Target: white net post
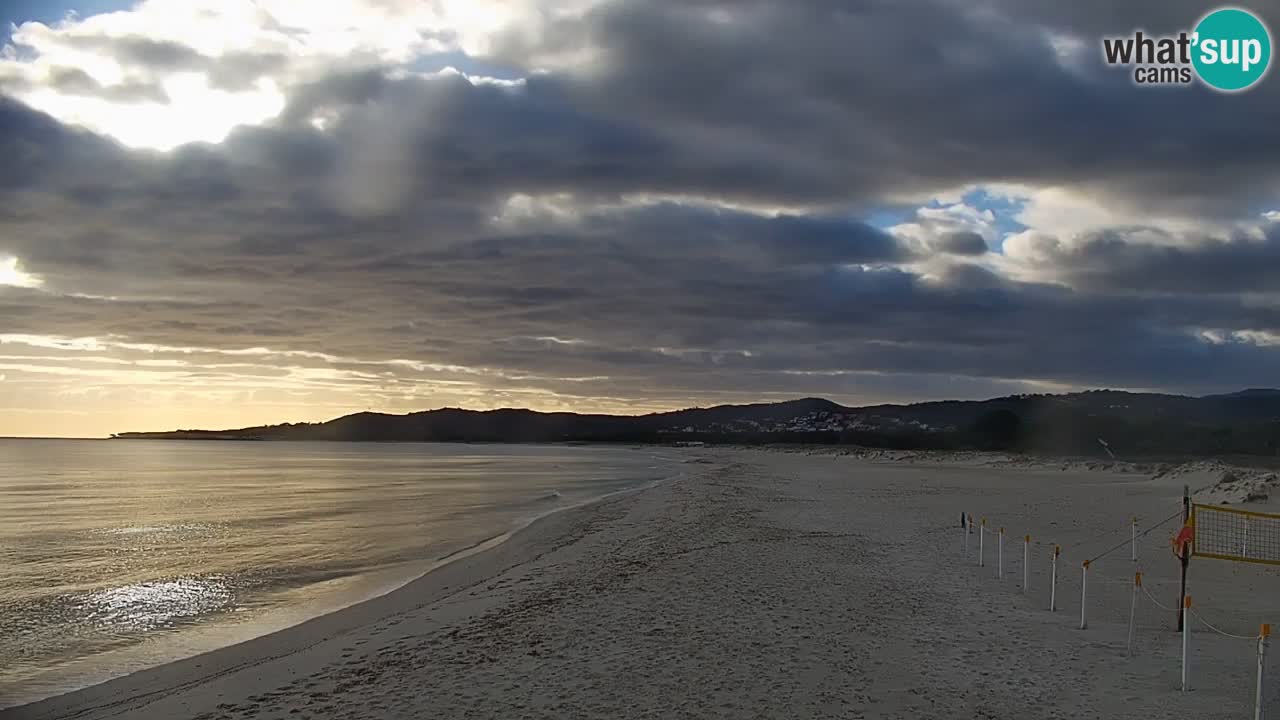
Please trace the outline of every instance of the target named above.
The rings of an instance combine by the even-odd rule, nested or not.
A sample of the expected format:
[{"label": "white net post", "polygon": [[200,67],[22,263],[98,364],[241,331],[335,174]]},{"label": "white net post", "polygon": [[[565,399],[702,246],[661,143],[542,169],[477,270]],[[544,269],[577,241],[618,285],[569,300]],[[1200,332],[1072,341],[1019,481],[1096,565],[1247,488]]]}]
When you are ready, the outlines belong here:
[{"label": "white net post", "polygon": [[1131,559],[1134,563],[1138,560],[1137,551],[1138,553],[1137,544],[1137,527],[1138,519],[1135,515],[1132,519],[1131,528]]},{"label": "white net post", "polygon": [[1054,547],[1052,560],[1051,581],[1050,604],[1049,610],[1052,612],[1056,610],[1056,586],[1058,559],[1060,552],[1060,547],[1056,545]]},{"label": "white net post", "polygon": [[1003,579],[1003,558],[1004,528],[1000,528],[998,535],[998,546],[997,579]]},{"label": "white net post", "polygon": [[982,517],[979,527],[979,567],[985,566],[985,537],[986,519]]},{"label": "white net post", "polygon": [[1090,561],[1086,560],[1082,562],[1081,606],[1081,611],[1080,630],[1087,629],[1087,619],[1086,615],[1087,601],[1087,584]]},{"label": "white net post", "polygon": [[1191,626],[1189,611],[1192,606],[1191,596],[1187,595],[1184,599],[1182,611],[1183,620],[1182,647],[1182,662],[1181,689],[1183,693],[1189,691],[1189,658]]},{"label": "white net post", "polygon": [[1138,595],[1141,589],[1142,576],[1142,572],[1136,572],[1131,597],[1131,604],[1128,629],[1126,655],[1132,657],[1133,653],[1136,610]]},{"label": "white net post", "polygon": [[1023,595],[1028,592],[1029,579],[1030,575],[1029,558],[1029,551],[1031,539],[1031,535],[1024,535],[1024,560],[1023,564],[1024,574],[1022,588]]},{"label": "white net post", "polygon": [[1243,525],[1241,553],[1242,557],[1249,558],[1248,548],[1249,518],[1245,516]]},{"label": "white net post", "polygon": [[1265,701],[1264,696],[1266,655],[1270,632],[1270,624],[1261,624],[1257,646],[1257,673],[1254,720],[1264,720],[1265,712],[1264,705]]}]

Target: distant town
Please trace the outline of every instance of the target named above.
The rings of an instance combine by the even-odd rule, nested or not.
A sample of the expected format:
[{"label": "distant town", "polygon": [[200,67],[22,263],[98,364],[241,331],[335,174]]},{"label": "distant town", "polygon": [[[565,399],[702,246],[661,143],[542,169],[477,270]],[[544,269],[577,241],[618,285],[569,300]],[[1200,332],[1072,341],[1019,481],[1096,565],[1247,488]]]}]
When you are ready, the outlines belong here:
[{"label": "distant town", "polygon": [[785,416],[756,419],[747,418],[724,421],[713,421],[697,425],[691,424],[658,431],[671,434],[700,434],[705,433],[730,435],[768,433],[836,433],[848,431],[879,432],[890,432],[899,431],[927,433],[954,432],[957,428],[953,425],[934,426],[919,420],[888,415],[864,414],[851,414],[847,411],[814,410],[797,416]]}]

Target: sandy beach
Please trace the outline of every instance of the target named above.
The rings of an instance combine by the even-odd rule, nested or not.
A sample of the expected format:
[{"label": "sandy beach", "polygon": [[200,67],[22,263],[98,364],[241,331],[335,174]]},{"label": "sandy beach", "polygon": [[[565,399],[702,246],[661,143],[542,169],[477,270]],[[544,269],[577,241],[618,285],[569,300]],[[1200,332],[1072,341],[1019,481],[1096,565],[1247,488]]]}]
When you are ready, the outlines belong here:
[{"label": "sandy beach", "polygon": [[[1141,597],[1135,656],[1125,657],[1133,572],[1141,568],[1152,596],[1168,606],[1176,602],[1177,565],[1168,548],[1177,523],[1145,535],[1135,564],[1126,543],[1131,515],[1144,527],[1179,511],[1183,482],[1219,488],[1208,476],[973,460],[859,457],[818,453],[690,449],[684,475],[654,486],[546,517],[494,547],[445,566],[393,593],[275,634],[0,714],[3,720],[69,718],[592,718],[724,717],[729,718],[1252,718],[1255,665],[1254,643],[1195,627],[1191,692],[1180,693],[1179,636],[1172,632],[1174,616]],[[1259,622],[1280,622],[1280,573],[1266,567],[1196,559],[1190,573],[1190,591],[1203,617],[1228,634],[1254,636]],[[963,510],[1007,530],[1005,578],[996,578],[995,546],[987,545],[987,567],[977,567],[977,540],[964,553],[959,518]],[[1080,630],[1080,562],[1119,544],[1125,547],[1094,562],[1090,581],[1088,629]],[[1050,547],[1062,545],[1057,612],[1048,612]],[[1022,535],[1033,535],[1030,587],[1022,592]]]}]

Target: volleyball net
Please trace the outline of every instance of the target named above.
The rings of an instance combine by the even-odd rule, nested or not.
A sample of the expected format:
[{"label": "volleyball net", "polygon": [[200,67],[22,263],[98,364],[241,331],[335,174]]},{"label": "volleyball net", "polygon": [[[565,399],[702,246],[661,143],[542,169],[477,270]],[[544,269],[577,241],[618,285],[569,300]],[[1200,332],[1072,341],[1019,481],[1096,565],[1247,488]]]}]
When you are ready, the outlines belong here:
[{"label": "volleyball net", "polygon": [[1280,565],[1280,514],[1263,513],[1203,504],[1194,504],[1189,523],[1192,530],[1191,556],[1272,565]]}]

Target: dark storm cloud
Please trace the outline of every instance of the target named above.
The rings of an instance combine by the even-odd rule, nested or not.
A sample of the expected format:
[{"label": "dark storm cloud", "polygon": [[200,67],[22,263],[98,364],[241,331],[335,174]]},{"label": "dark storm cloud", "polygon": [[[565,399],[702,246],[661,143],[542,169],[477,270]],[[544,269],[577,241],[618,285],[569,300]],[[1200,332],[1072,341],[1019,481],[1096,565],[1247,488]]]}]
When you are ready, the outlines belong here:
[{"label": "dark storm cloud", "polygon": [[[554,21],[536,43],[505,46],[507,62],[590,46],[598,53],[592,66],[533,75],[521,85],[474,81],[458,75],[396,77],[382,69],[356,65],[293,87],[283,118],[269,127],[240,129],[219,146],[187,146],[171,153],[132,152],[9,103],[1,103],[0,248],[46,279],[45,291],[0,288],[0,332],[123,337],[137,343],[218,349],[273,348],[338,356],[340,369],[390,358],[464,367],[496,388],[536,385],[569,394],[672,403],[743,394],[881,392],[884,399],[1036,389],[1026,381],[1194,389],[1274,384],[1280,353],[1231,333],[1280,334],[1280,309],[1245,293],[1272,294],[1280,237],[1179,238],[1177,247],[1157,247],[1129,229],[1031,247],[1046,277],[1070,286],[1019,283],[985,266],[987,243],[973,232],[942,232],[917,248],[847,215],[848,209],[998,179],[1099,193],[1137,206],[1242,219],[1274,200],[1280,166],[1265,152],[1280,126],[1274,84],[1232,98],[1195,90],[1142,91],[1101,67],[1060,63],[1044,28],[1083,33],[1112,21],[1100,14],[1068,28],[1048,4],[989,3],[987,15],[958,2],[736,3],[726,24],[710,2],[609,4],[581,20]],[[135,61],[170,66],[197,60],[159,43],[131,48]],[[388,384],[410,382],[417,369],[378,369]]]},{"label": "dark storm cloud", "polygon": [[[346,107],[354,115],[344,147],[358,170],[364,157],[381,166],[380,151],[414,166],[395,169],[391,184],[432,192],[643,192],[705,195],[743,202],[867,206],[905,193],[923,195],[978,181],[1013,181],[1065,185],[1134,207],[1190,215],[1227,216],[1272,200],[1280,186],[1280,172],[1257,148],[1275,139],[1280,119],[1273,82],[1244,95],[1226,96],[1198,89],[1140,90],[1122,72],[1102,68],[1089,37],[1083,71],[1060,62],[1044,25],[1022,21],[1013,5],[985,14],[958,3],[746,3],[723,5],[733,22],[716,20],[714,3],[611,3],[584,18],[553,24],[530,54],[595,46],[600,56],[587,68],[533,76],[522,90],[469,83],[461,77],[390,81],[378,69],[346,69],[296,88],[285,118],[299,123],[319,110]],[[140,60],[195,62],[177,49],[152,41],[128,51]]]},{"label": "dark storm cloud", "polygon": [[294,87],[280,119],[284,124],[304,123],[318,111],[349,107],[377,99],[384,94],[391,83],[384,68],[375,66],[364,68],[342,68],[329,73],[320,78],[301,83]]},{"label": "dark storm cloud", "polygon": [[[1098,28],[1151,18],[1152,28],[1185,15],[1188,4],[1090,3],[1079,10],[1052,3],[868,2],[652,2],[606,4],[583,17],[547,14],[535,33],[525,26],[498,50],[498,61],[518,66],[591,48],[591,61],[568,70],[533,76],[522,92],[452,80],[390,82],[377,70],[345,69],[295,89],[287,118],[306,120],[317,107],[357,106],[364,127],[415,154],[413,175],[427,173],[431,191],[569,191],[685,193],[767,204],[865,206],[907,194],[921,196],[974,182],[1009,181],[1063,185],[1142,211],[1225,218],[1272,201],[1280,187],[1280,172],[1258,149],[1274,142],[1280,122],[1275,82],[1243,95],[1225,96],[1197,88],[1144,91],[1133,87],[1125,71],[1101,67]],[[244,87],[286,63],[285,57],[266,53],[209,58],[171,41],[137,37],[71,36],[139,66],[162,70],[203,69],[224,87]],[[1060,60],[1051,33],[1071,35],[1083,44],[1079,56]]]},{"label": "dark storm cloud", "polygon": [[951,232],[942,236],[936,244],[937,249],[943,252],[958,255],[982,255],[989,250],[982,236],[973,232]]},{"label": "dark storm cloud", "polygon": [[[1007,15],[1026,22],[1033,22],[1064,30],[1090,35],[1101,34],[1121,35],[1140,29],[1155,33],[1173,33],[1192,30],[1196,22],[1208,12],[1222,6],[1200,0],[1170,0],[1166,2],[1113,2],[1109,0],[1085,0],[1069,3],[1056,2],[1052,0],[996,0],[985,3]],[[1226,4],[1253,11],[1269,22],[1280,20],[1279,9],[1272,0],[1244,0]]]},{"label": "dark storm cloud", "polygon": [[284,115],[292,136],[309,132],[305,121],[320,112],[341,110],[344,119],[333,131],[333,157],[361,198],[354,205],[382,213],[418,194],[443,195],[472,202],[518,193],[538,194],[566,192],[608,199],[633,193],[696,195],[764,202],[807,202],[829,191],[825,170],[796,166],[783,148],[762,148],[727,134],[688,137],[648,118],[629,117],[578,106],[570,90],[560,78],[535,75],[518,86],[473,82],[458,74],[392,80],[367,70],[304,86]]},{"label": "dark storm cloud", "polygon": [[[956,2],[782,3],[649,2],[608,4],[582,19],[565,19],[543,35],[546,53],[563,52],[585,42],[598,48],[599,56],[573,83],[575,103],[607,113],[648,120],[685,137],[732,139],[742,153],[781,157],[774,192],[781,198],[800,181],[809,200],[856,201],[897,192],[927,193],[946,186],[1000,180],[1076,185],[1142,207],[1189,214],[1229,215],[1273,199],[1280,184],[1276,163],[1256,149],[1277,140],[1280,110],[1274,81],[1246,94],[1229,96],[1197,88],[1136,89],[1125,70],[1102,67],[1097,25],[1110,25],[1111,17],[1085,18],[1079,28],[1056,21],[1075,12],[1075,5],[988,3],[986,7]],[[1073,34],[1082,44],[1079,57],[1060,60],[1050,31]],[[1159,3],[1123,3],[1127,17],[1164,16]],[[539,51],[522,41],[508,48],[509,60]]]},{"label": "dark storm cloud", "polygon": [[[46,115],[32,111],[20,103],[0,95],[0,156],[5,157],[5,165],[0,170],[0,187],[13,192],[23,192],[56,197],[87,180],[130,182],[136,173],[124,169],[139,166],[117,144],[87,132],[71,130]],[[20,214],[28,214],[21,204],[14,204]]]},{"label": "dark storm cloud", "polygon": [[763,217],[745,213],[669,203],[663,203],[636,210],[592,213],[584,219],[587,232],[607,238],[621,251],[628,242],[638,240],[652,247],[661,247],[678,257],[697,255],[760,261],[770,267],[798,265],[831,265],[905,260],[909,254],[887,233],[859,222],[830,217],[785,215]]},{"label": "dark storm cloud", "polygon": [[[62,241],[57,253],[28,245],[34,268],[69,282],[96,276],[100,293],[127,296],[114,301],[23,291],[25,307],[9,319],[6,331],[129,337],[133,342],[238,348],[266,345],[351,357],[417,359],[541,376],[560,392],[571,388],[554,378],[605,375],[619,379],[595,392],[655,393],[742,390],[747,379],[769,389],[841,387],[857,378],[827,372],[853,370],[898,375],[904,384],[881,378],[873,386],[912,396],[908,379],[937,374],[981,379],[994,389],[1009,378],[1046,379],[1069,383],[1198,386],[1215,367],[1231,367],[1233,382],[1261,382],[1276,369],[1272,351],[1245,345],[1206,346],[1190,329],[1226,327],[1280,332],[1279,313],[1231,299],[1137,299],[1004,282],[977,267],[955,268],[938,283],[901,269],[859,266],[907,257],[880,232],[853,222],[816,218],[774,218],[666,203],[590,211],[572,223],[538,218],[494,229],[478,217],[442,229],[384,225],[384,219],[347,220],[335,227],[279,222],[264,236],[249,199],[270,203],[273,196],[247,193],[209,214],[223,223],[212,235],[204,227],[206,215],[166,216],[159,243],[151,228],[94,242]],[[114,222],[110,205],[79,209],[82,223]],[[573,339],[573,345],[519,340],[542,337]],[[166,299],[129,299],[127,295],[177,295]],[[169,178],[177,171],[152,168],[148,173]],[[796,253],[784,252],[783,240],[795,242]],[[145,211],[160,214],[160,205],[144,204]]]}]

